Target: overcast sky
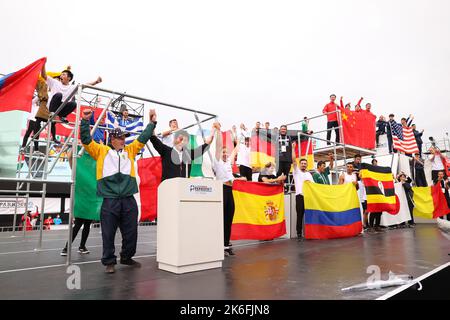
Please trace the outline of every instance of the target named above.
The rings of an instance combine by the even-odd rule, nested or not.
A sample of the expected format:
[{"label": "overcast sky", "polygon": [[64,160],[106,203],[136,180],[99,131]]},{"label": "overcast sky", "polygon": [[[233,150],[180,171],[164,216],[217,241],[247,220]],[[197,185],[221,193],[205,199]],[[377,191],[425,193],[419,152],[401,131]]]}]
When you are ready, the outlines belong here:
[{"label": "overcast sky", "polygon": [[[397,119],[412,113],[419,129],[425,129],[426,141],[431,134],[438,138],[448,131],[450,119],[450,0],[392,0],[238,1],[115,1],[64,1],[29,0],[25,1],[0,1],[0,20],[2,24],[2,43],[0,53],[0,73],[10,73],[44,56],[48,57],[47,70],[57,70],[70,63],[77,81],[83,82],[95,79],[99,74],[104,78],[103,87],[218,114],[225,127],[243,122],[252,128],[256,120],[269,121],[274,126],[319,114],[332,92],[353,105],[362,96],[371,104],[375,115],[395,113]],[[178,116],[172,110],[158,109],[161,120]],[[311,124],[316,131],[326,125],[323,120]]]}]

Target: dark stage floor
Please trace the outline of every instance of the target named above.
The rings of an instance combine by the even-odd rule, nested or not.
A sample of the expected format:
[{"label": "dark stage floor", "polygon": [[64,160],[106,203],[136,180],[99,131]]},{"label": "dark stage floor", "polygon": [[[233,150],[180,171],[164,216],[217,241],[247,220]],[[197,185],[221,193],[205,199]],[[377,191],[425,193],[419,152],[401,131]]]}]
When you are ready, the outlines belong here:
[{"label": "dark stage floor", "polygon": [[[269,242],[249,241],[234,241],[235,256],[226,257],[222,268],[180,275],[172,274],[158,269],[156,261],[156,226],[140,227],[139,234],[137,258],[142,264],[142,268],[136,269],[118,265],[116,273],[111,275],[104,274],[104,268],[99,261],[101,254],[101,236],[98,229],[92,229],[87,245],[92,253],[82,256],[74,251],[73,260],[81,269],[81,289],[68,290],[66,283],[69,276],[66,272],[65,259],[59,255],[64,244],[67,231],[45,231],[42,251],[34,253],[38,232],[28,233],[25,241],[20,233],[14,239],[5,233],[0,235],[0,299],[124,299],[227,300],[242,299],[247,300],[260,299],[264,300],[333,299],[375,299],[396,288],[358,292],[341,293],[341,288],[364,282],[370,275],[365,272],[369,265],[377,265],[381,268],[382,280],[386,280],[389,271],[411,274],[416,278],[449,261],[450,242],[434,224],[422,224],[413,229],[390,230],[379,234],[366,234],[353,238],[322,241],[301,241],[281,239]],[[118,236],[116,251],[120,251],[120,234]],[[78,238],[74,247],[78,245]]]}]

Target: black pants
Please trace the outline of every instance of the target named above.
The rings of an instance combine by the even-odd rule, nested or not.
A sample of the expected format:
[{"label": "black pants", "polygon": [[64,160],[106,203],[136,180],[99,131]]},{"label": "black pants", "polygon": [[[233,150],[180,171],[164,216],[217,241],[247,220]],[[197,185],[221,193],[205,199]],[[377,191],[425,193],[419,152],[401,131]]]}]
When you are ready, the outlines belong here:
[{"label": "black pants", "polygon": [[[41,123],[43,122],[47,122],[48,120],[42,118],[36,117],[35,127],[34,134],[38,132],[41,128]],[[51,127],[50,129],[51,135],[53,142],[56,138],[56,125],[57,124],[53,123],[49,126]]]},{"label": "black pants", "polygon": [[252,181],[252,168],[247,167],[242,165],[240,165],[239,168],[240,176],[242,177],[246,177],[247,181]]},{"label": "black pants", "polygon": [[280,161],[279,164],[278,170],[276,175],[277,175],[278,178],[282,173],[287,177],[289,176],[290,171],[292,163],[293,162],[284,161]]},{"label": "black pants", "polygon": [[378,146],[379,142],[379,137],[380,135],[384,135],[386,133],[384,132],[376,131],[376,146]]},{"label": "black pants", "polygon": [[120,255],[122,261],[128,260],[132,258],[136,252],[137,241],[138,209],[134,196],[124,198],[104,198],[101,209],[101,222],[103,246],[103,255],[101,261],[103,265],[107,265],[116,264],[115,248],[114,244],[117,228],[119,227],[122,237],[122,248]]},{"label": "black pants", "polygon": [[297,219],[296,228],[297,232],[297,236],[300,238],[302,235],[303,221],[305,209],[304,204],[304,199],[303,195],[298,194],[297,196],[296,194],[296,205]]},{"label": "black pants", "polygon": [[[33,133],[33,137],[36,132],[36,121],[32,120],[29,120],[28,123],[27,131],[26,132],[23,139],[22,145],[23,149],[26,145],[31,134],[32,133]],[[34,150],[38,151],[38,142],[36,141],[34,141]]]},{"label": "black pants", "polygon": [[409,195],[407,195],[407,199],[408,205],[409,210],[411,219],[408,222],[408,224],[415,224],[415,223],[413,215],[414,204]]},{"label": "black pants", "polygon": [[389,134],[387,134],[388,145],[389,153],[392,153],[393,151],[393,141],[392,134],[387,133]]},{"label": "black pants", "polygon": [[415,182],[417,187],[426,187],[428,186],[427,183],[424,171],[424,169],[415,169]]},{"label": "black pants", "polygon": [[227,185],[223,185],[223,201],[224,235],[224,246],[228,248],[230,240],[232,223],[233,220],[235,208],[234,200],[232,192],[232,187]]},{"label": "black pants", "polygon": [[[92,220],[85,219],[81,218],[75,218],[74,225],[73,229],[72,242],[74,241],[78,233],[81,228],[81,226],[85,226],[83,228],[82,235],[80,243],[79,248],[84,248],[90,232],[90,227]],[[67,247],[67,242],[66,244],[66,249]]]},{"label": "black pants", "polygon": [[[63,101],[62,100],[62,93],[56,93],[52,98],[50,102],[49,109],[50,112],[56,112],[57,110],[61,105]],[[75,109],[77,105],[75,101],[71,101],[66,103],[66,105],[62,108],[58,114],[58,116],[62,117],[66,117],[75,110]]]},{"label": "black pants", "polygon": [[381,218],[382,212],[371,212],[369,215],[369,226],[372,228],[376,228],[380,227],[381,222]]},{"label": "black pants", "polygon": [[[335,128],[336,140],[337,143],[341,142],[340,141],[339,126],[338,121],[330,121],[332,122],[327,122],[327,129]],[[329,141],[331,141],[331,134],[332,130],[329,130],[328,132],[327,130],[327,145],[330,145],[330,142],[328,142]]]}]

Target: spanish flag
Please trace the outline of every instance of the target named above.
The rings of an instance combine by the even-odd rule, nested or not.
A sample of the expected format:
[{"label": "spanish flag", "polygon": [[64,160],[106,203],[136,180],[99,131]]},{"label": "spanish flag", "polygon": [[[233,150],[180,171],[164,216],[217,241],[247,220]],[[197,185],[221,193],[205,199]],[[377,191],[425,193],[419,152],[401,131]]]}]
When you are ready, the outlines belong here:
[{"label": "spanish flag", "polygon": [[397,205],[397,199],[395,192],[393,176],[390,167],[373,166],[362,162],[361,167],[361,176],[366,190],[367,198],[367,212],[381,212],[385,211],[391,214],[397,214],[399,209]]},{"label": "spanish flag", "polygon": [[276,142],[274,137],[273,142],[271,134],[266,133],[265,129],[260,131],[253,131],[250,142],[251,156],[250,162],[253,168],[263,168],[269,162],[275,163],[276,151]]},{"label": "spanish flag", "polygon": [[361,233],[362,229],[360,206],[356,189],[353,184],[333,185],[325,185],[308,182],[305,182],[303,186],[305,209],[305,239],[323,239],[342,238],[355,236]]},{"label": "spanish flag", "polygon": [[433,186],[427,187],[413,187],[413,199],[415,206],[412,214],[416,217],[420,217],[430,219],[435,219],[444,215],[450,213],[450,209],[449,208],[445,197],[442,191],[440,186],[438,184]]},{"label": "spanish flag", "polygon": [[314,164],[313,145],[312,141],[310,138],[307,140],[301,141],[300,149],[301,153],[301,156],[299,156],[299,149],[297,143],[294,143],[293,146],[295,153],[296,161],[298,166],[301,159],[306,159],[308,164],[307,169],[308,170],[313,170],[314,168]]},{"label": "spanish flag", "polygon": [[268,240],[276,238],[286,234],[286,229],[284,213],[284,199],[283,186],[278,184],[274,185],[236,180],[233,184],[233,194],[235,205],[235,210],[231,234],[231,240],[251,239],[258,240]]}]

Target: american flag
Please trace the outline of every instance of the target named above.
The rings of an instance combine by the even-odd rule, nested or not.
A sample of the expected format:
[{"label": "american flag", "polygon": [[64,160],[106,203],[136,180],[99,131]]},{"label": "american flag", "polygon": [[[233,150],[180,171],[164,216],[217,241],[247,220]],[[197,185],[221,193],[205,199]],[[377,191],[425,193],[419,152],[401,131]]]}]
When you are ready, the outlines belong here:
[{"label": "american flag", "polygon": [[393,141],[393,145],[395,149],[406,154],[420,153],[419,151],[412,127],[404,127],[400,124],[392,120],[390,123]]}]

